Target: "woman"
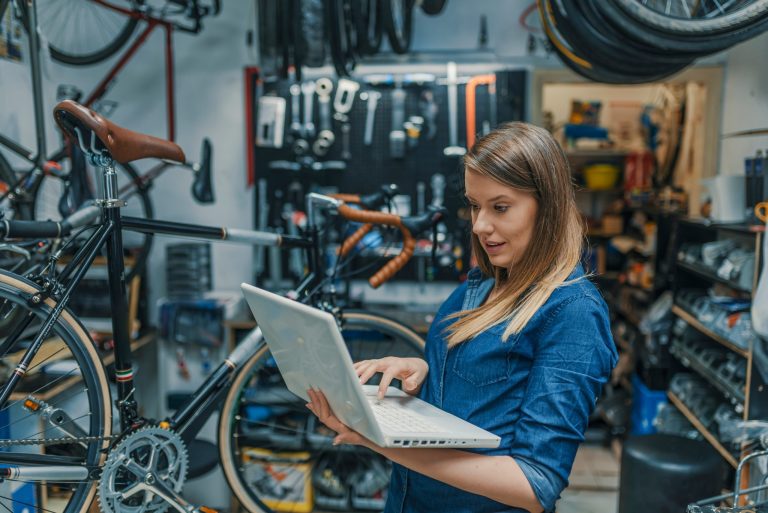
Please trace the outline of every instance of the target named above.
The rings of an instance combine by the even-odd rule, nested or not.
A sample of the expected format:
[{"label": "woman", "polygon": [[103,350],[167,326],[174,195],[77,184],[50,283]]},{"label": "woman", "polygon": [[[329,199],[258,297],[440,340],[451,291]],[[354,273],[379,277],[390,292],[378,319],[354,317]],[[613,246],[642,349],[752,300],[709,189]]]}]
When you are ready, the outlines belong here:
[{"label": "woman", "polygon": [[595,287],[586,279],[579,261],[585,231],[575,201],[569,166],[562,150],[546,130],[524,123],[508,123],[479,140],[465,156],[465,193],[471,209],[472,230],[471,243],[479,264],[440,308],[427,336],[425,358],[388,358],[358,362],[355,366],[362,383],[381,372],[380,395],[394,378],[402,381],[403,389],[502,438],[499,448],[478,450],[381,448],[337,421],[322,393],[310,391],[309,409],[338,434],[333,443],[364,445],[395,462],[385,512],[459,511],[463,512],[552,511],[561,492],[567,485],[567,478],[597,397],[617,360],[606,307]]}]

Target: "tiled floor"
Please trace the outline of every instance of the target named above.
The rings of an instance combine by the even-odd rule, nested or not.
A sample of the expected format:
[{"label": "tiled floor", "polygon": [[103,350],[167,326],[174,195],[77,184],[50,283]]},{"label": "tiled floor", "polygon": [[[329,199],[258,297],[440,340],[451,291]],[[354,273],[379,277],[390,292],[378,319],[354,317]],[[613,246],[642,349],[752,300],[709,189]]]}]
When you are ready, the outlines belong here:
[{"label": "tiled floor", "polygon": [[563,493],[561,499],[557,505],[557,513],[613,513],[617,512],[619,472],[619,463],[613,452],[607,448],[596,446],[582,445],[578,451],[569,480],[569,487]]}]

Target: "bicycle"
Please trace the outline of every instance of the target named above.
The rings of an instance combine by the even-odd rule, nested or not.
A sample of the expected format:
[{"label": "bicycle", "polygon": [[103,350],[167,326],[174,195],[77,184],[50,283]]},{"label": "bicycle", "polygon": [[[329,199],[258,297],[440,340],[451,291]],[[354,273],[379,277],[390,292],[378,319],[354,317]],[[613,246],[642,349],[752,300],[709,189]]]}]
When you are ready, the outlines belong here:
[{"label": "bicycle", "polygon": [[[250,511],[270,511],[259,496],[266,489],[245,472],[243,453],[255,427],[266,425],[277,413],[302,408],[275,386],[278,374],[271,363],[259,328],[249,333],[188,400],[169,418],[159,423],[140,416],[135,396],[123,268],[122,229],[306,250],[307,272],[290,297],[334,313],[350,344],[361,340],[358,355],[396,354],[411,355],[422,353],[424,342],[412,329],[375,314],[346,310],[337,302],[333,281],[345,264],[338,260],[329,275],[324,267],[321,222],[333,215],[356,222],[398,227],[404,238],[401,252],[368,280],[375,287],[392,277],[414,253],[415,241],[412,235],[435,225],[444,215],[444,210],[431,211],[421,216],[406,218],[384,212],[355,209],[342,200],[355,201],[363,205],[379,204],[383,191],[369,197],[343,196],[339,199],[312,193],[307,196],[307,227],[303,236],[287,236],[274,233],[186,224],[121,216],[114,164],[148,157],[184,162],[184,152],[173,143],[126,130],[72,101],[63,101],[55,107],[56,122],[103,171],[104,196],[93,206],[62,221],[0,220],[0,239],[58,237],[76,231],[93,233],[61,271],[56,264],[60,251],[51,256],[45,269],[31,280],[0,269],[0,317],[14,315],[20,320],[0,339],[0,361],[5,370],[0,389],[0,476],[5,482],[30,486],[40,499],[60,495],[65,513],[85,513],[98,490],[101,508],[107,513],[161,511],[170,506],[181,512],[208,512],[208,508],[189,505],[180,494],[188,466],[187,446],[213,411],[223,403],[218,429],[221,463],[234,495]],[[111,396],[107,376],[95,346],[79,321],[66,307],[73,292],[102,246],[106,247],[114,342],[114,368],[117,394],[114,404],[120,422],[113,431]],[[50,511],[24,500],[3,493],[0,497],[4,502]],[[101,211],[101,222],[89,223],[94,207]],[[261,416],[255,418],[249,410],[262,406]],[[34,428],[30,419],[40,421],[42,429]],[[271,447],[262,438],[261,448]]]},{"label": "bicycle", "polygon": [[[32,82],[36,138],[36,146],[33,151],[0,134],[0,149],[5,148],[32,167],[16,171],[0,151],[0,204],[8,214],[20,219],[63,219],[94,199],[97,193],[98,180],[90,169],[81,150],[65,142],[53,155],[47,152],[43,106],[40,41],[36,31],[29,31],[29,26],[38,26],[37,2],[26,2],[22,0],[2,0],[0,4],[0,19],[8,6],[12,6],[26,27],[30,46],[30,66]],[[188,27],[150,16],[151,11],[135,10],[129,13],[106,2],[81,1],[73,5],[99,4],[98,9],[114,9],[134,21],[143,20],[149,25],[83,102],[85,106],[90,107],[102,101],[110,84],[156,27],[162,27],[166,33],[166,97],[169,140],[173,140],[175,129],[175,109],[173,99],[173,78],[171,41],[170,37],[173,30],[200,31],[200,17],[209,11],[202,11],[197,1],[192,2],[199,14],[194,27]],[[120,196],[125,200],[136,198],[131,204],[132,214],[137,217],[153,218],[153,209],[149,194],[152,183],[172,165],[166,162],[161,162],[141,174],[131,165],[118,163]],[[209,139],[203,139],[199,163],[180,164],[193,172],[192,195],[199,203],[212,203],[214,199],[211,181],[211,167],[212,149]],[[143,271],[152,241],[151,236],[140,234],[126,240],[126,246],[133,249],[136,257],[134,265],[129,269],[129,281]],[[81,92],[69,90],[59,95],[79,100]],[[133,3],[136,9],[144,5],[143,1]]]}]

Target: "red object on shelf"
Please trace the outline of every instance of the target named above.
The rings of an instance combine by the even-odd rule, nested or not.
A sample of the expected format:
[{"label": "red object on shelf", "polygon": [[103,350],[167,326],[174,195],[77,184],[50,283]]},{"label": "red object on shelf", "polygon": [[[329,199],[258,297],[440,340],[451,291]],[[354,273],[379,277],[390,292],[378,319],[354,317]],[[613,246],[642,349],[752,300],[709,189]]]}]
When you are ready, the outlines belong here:
[{"label": "red object on shelf", "polygon": [[637,190],[643,190],[652,188],[652,179],[654,168],[653,154],[647,150],[641,151],[634,151],[628,154],[625,160],[624,169],[624,187],[626,191]]}]

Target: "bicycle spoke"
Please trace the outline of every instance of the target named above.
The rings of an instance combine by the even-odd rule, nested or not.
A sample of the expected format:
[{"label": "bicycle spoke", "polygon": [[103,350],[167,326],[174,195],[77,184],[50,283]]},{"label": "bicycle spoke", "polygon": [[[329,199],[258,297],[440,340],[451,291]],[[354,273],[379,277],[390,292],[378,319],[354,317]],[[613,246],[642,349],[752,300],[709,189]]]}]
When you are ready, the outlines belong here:
[{"label": "bicycle spoke", "polygon": [[5,499],[13,503],[17,503],[22,505],[31,507],[41,511],[44,511],[48,513],[58,513],[51,510],[30,504],[20,500],[0,495],[0,499]]}]

